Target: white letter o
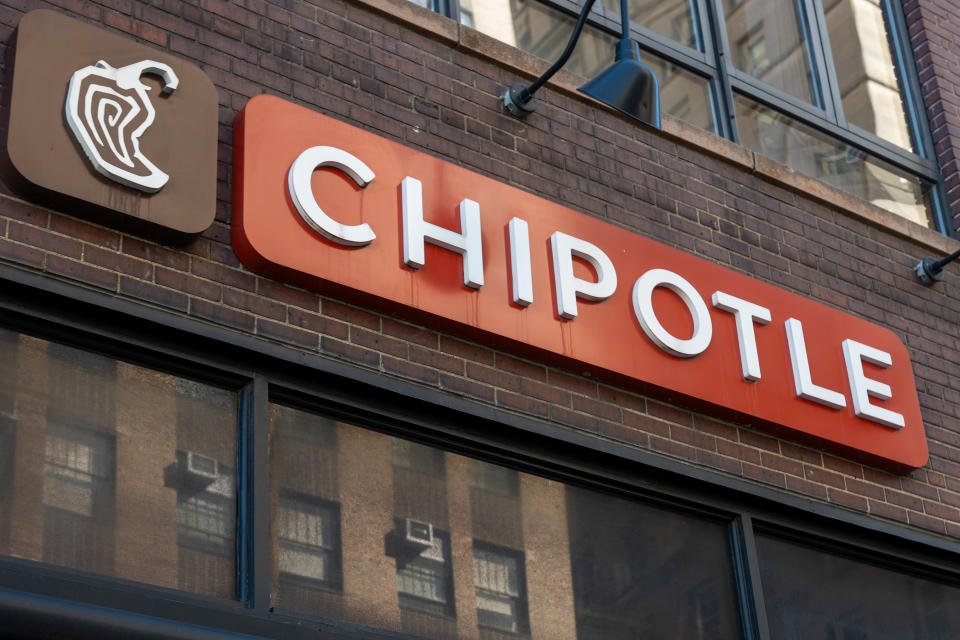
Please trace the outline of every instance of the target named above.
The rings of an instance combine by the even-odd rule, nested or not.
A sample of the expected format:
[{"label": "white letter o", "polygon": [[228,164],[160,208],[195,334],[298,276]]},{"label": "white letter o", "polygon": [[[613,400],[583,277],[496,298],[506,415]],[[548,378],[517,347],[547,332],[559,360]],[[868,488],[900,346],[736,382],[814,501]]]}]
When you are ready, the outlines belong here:
[{"label": "white letter o", "polygon": [[[664,269],[652,269],[641,276],[635,283],[632,296],[635,315],[647,336],[661,349],[675,356],[686,358],[694,357],[704,352],[709,345],[712,338],[712,324],[708,308],[700,295],[690,283],[675,273]],[[657,318],[652,305],[653,290],[659,286],[666,287],[680,296],[691,314],[694,324],[694,330],[691,338],[684,340],[679,339],[666,330]]]}]

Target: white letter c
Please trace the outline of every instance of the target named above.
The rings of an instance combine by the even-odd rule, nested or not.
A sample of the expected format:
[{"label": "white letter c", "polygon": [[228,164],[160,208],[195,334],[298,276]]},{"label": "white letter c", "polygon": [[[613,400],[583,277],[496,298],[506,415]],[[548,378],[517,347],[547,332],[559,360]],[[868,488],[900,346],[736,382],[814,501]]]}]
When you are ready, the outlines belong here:
[{"label": "white letter c", "polygon": [[369,244],[376,236],[369,224],[347,225],[338,222],[326,214],[317,203],[311,187],[311,178],[315,169],[326,166],[338,169],[346,174],[359,186],[363,188],[374,179],[375,175],[369,167],[350,153],[334,147],[326,146],[314,146],[301,153],[291,166],[288,175],[288,186],[291,198],[299,214],[310,227],[332,242],[345,246],[359,247]]}]

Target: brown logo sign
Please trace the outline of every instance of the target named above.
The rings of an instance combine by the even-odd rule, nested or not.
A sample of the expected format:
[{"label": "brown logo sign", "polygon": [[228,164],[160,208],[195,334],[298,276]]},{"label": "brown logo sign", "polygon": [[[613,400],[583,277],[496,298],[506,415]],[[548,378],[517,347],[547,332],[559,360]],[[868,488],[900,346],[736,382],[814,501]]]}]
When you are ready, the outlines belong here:
[{"label": "brown logo sign", "polygon": [[213,222],[216,201],[217,93],[211,81],[198,67],[154,49],[50,11],[40,10],[27,14],[19,24],[11,50],[13,78],[6,97],[9,104],[5,176],[12,187],[23,194],[113,226],[170,240],[183,239],[202,232]]}]

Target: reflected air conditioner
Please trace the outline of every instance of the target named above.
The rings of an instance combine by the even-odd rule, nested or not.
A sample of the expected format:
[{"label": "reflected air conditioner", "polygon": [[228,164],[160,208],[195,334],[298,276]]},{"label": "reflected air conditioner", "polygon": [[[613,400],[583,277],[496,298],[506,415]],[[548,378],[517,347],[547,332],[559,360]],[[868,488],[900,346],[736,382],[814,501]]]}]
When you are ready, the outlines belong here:
[{"label": "reflected air conditioner", "polygon": [[217,480],[218,476],[218,464],[216,459],[193,452],[187,452],[186,467],[186,475],[193,480],[202,481],[209,484]]},{"label": "reflected air conditioner", "polygon": [[434,546],[434,536],[432,524],[419,521],[410,518],[406,518],[403,522],[402,541],[404,547],[410,550],[415,550],[418,554]]}]

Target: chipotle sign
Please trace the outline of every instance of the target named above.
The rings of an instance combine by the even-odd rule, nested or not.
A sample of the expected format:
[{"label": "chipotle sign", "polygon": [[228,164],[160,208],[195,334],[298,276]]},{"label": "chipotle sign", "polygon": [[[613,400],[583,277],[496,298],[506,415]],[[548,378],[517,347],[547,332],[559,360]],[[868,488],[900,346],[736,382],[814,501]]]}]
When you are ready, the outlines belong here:
[{"label": "chipotle sign", "polygon": [[13,63],[11,81],[6,89],[9,112],[0,164],[6,180],[18,193],[106,224],[175,241],[187,240],[211,226],[215,216],[218,100],[214,86],[204,72],[193,64],[125,38],[48,10],[34,10],[21,19],[9,51]]},{"label": "chipotle sign", "polygon": [[261,95],[251,100],[235,121],[234,143],[233,243],[238,257],[254,271],[403,315],[441,328],[701,408],[874,464],[902,471],[926,464],[927,447],[910,360],[901,339],[885,328],[770,285],[280,99]]}]

